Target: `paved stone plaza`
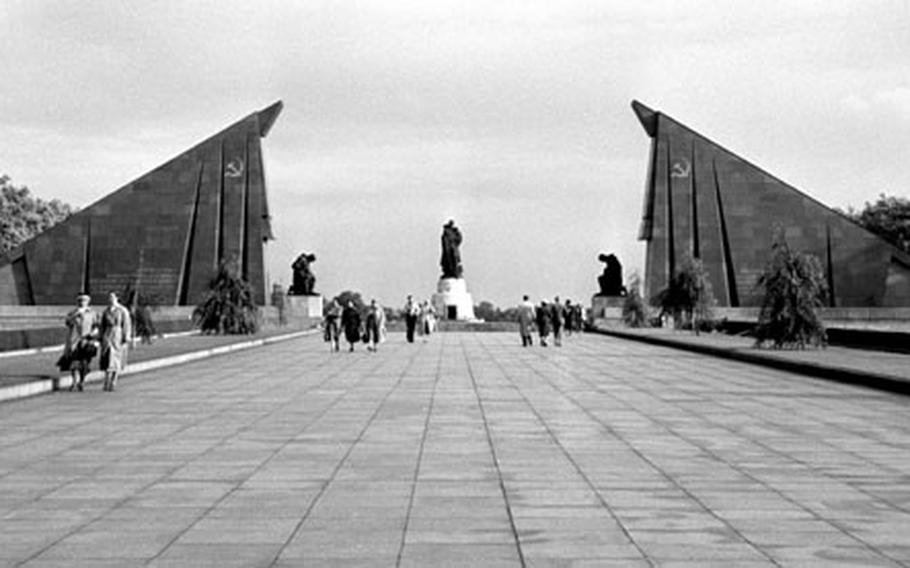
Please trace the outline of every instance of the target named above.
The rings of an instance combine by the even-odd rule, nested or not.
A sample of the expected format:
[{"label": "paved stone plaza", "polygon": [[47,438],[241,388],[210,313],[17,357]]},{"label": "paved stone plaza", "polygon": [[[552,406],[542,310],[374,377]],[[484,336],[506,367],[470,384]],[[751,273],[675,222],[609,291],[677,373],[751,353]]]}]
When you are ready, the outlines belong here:
[{"label": "paved stone plaza", "polygon": [[61,393],[0,404],[0,567],[213,566],[698,566],[910,566],[910,398],[810,379],[757,367],[600,336],[572,337],[562,349],[520,348],[517,334],[447,333],[410,346],[396,333],[378,352],[330,353],[316,335],[124,379],[117,392]]}]

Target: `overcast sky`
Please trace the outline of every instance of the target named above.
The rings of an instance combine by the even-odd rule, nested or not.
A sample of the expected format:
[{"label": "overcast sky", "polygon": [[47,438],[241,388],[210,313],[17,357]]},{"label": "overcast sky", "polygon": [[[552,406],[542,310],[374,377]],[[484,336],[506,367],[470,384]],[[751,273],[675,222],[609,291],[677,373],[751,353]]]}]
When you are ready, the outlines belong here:
[{"label": "overcast sky", "polygon": [[443,222],[453,217],[464,233],[462,253],[468,287],[475,299],[510,307],[526,292],[536,299],[555,295],[588,301],[597,288],[598,252],[616,252],[629,275],[643,266],[644,244],[637,239],[650,141],[629,107],[633,98],[662,111],[831,206],[861,206],[882,192],[908,196],[907,168],[910,163],[910,8],[907,1],[803,2],[430,1],[142,2],[4,0],[0,2],[0,171],[43,198],[58,198],[83,208],[246,115],[281,99],[286,107],[263,144],[268,191],[276,238],[268,247],[270,280],[290,284],[290,263],[301,250],[316,253],[317,289],[329,296],[348,288],[397,306],[407,293],[429,298],[439,277],[439,238]]}]

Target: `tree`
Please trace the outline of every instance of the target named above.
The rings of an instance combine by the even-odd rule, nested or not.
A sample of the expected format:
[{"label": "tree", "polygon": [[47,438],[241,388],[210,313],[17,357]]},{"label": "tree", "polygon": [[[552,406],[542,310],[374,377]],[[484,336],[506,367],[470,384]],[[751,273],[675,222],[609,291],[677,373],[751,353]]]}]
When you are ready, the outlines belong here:
[{"label": "tree", "polygon": [[258,330],[258,308],[255,304],[250,285],[242,278],[236,257],[222,261],[201,304],[196,307],[193,314],[194,320],[203,333],[226,334],[252,334]]},{"label": "tree", "polygon": [[652,304],[661,309],[661,315],[670,314],[674,319],[674,325],[678,328],[692,328],[697,335],[702,325],[711,319],[711,307],[715,302],[707,273],[701,261],[686,254],[682,260],[679,268],[671,278],[667,287],[659,292],[652,300]]},{"label": "tree", "polygon": [[355,309],[359,312],[363,312],[367,306],[363,300],[361,293],[349,290],[345,290],[334,298],[342,307],[347,307],[349,302],[353,302]]},{"label": "tree", "polygon": [[485,300],[474,306],[474,313],[476,318],[486,321],[498,321],[501,316],[501,311],[491,302]]},{"label": "tree", "polygon": [[32,196],[28,188],[14,186],[7,175],[0,175],[0,259],[8,256],[13,250],[24,242],[70,216],[75,211],[72,207],[56,199],[47,201]]},{"label": "tree", "polygon": [[910,253],[910,199],[893,196],[886,196],[883,192],[875,203],[866,202],[864,207],[860,212],[849,207],[845,215],[863,227],[890,242],[905,252]]},{"label": "tree", "polygon": [[647,320],[646,307],[639,291],[640,285],[640,281],[637,275],[633,275],[630,279],[627,289],[627,294],[624,299],[622,310],[622,317],[626,326],[635,328],[644,326]]},{"label": "tree", "polygon": [[515,322],[519,322],[520,309],[516,306],[510,307],[503,310],[497,310],[498,321]]},{"label": "tree", "polygon": [[388,323],[397,322],[403,319],[402,314],[400,310],[396,308],[388,306],[383,306],[382,308],[384,312],[386,321]]},{"label": "tree", "polygon": [[491,302],[486,300],[474,306],[474,313],[477,318],[487,322],[518,322],[518,307],[513,307],[503,310],[495,305]]},{"label": "tree", "polygon": [[775,348],[790,347],[804,348],[807,344],[822,345],[826,343],[825,329],[817,311],[823,304],[828,290],[821,264],[816,257],[801,252],[793,253],[783,237],[778,237],[772,247],[772,256],[757,284],[765,290],[758,322],[755,332],[757,348],[770,339]]}]

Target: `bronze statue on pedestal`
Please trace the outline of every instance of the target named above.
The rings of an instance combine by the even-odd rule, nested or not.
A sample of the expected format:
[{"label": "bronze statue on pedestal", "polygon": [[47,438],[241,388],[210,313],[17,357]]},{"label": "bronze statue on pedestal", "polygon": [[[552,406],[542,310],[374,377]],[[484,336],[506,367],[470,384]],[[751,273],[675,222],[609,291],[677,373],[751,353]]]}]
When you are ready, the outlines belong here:
[{"label": "bronze statue on pedestal", "polygon": [[288,292],[289,295],[300,295],[307,296],[314,295],[315,276],[310,269],[310,264],[316,260],[315,254],[301,253],[291,265],[293,271],[292,280],[292,284]]}]

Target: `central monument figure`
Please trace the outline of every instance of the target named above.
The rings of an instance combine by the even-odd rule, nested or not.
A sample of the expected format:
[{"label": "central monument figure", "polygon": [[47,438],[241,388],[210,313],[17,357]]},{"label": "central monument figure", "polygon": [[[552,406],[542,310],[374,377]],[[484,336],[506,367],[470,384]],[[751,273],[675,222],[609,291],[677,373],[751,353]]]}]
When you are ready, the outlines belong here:
[{"label": "central monument figure", "polygon": [[442,252],[441,256],[442,278],[461,278],[463,274],[463,268],[461,261],[459,247],[462,241],[462,236],[460,231],[455,225],[453,220],[449,220],[444,226],[441,238]]},{"label": "central monument figure", "polygon": [[443,272],[437,287],[437,293],[433,295],[432,302],[437,314],[443,319],[448,320],[477,321],[474,315],[472,298],[467,290],[466,283],[463,277],[463,267],[459,248],[462,242],[462,235],[453,220],[449,220],[443,227],[441,239],[441,255],[440,264]]}]

